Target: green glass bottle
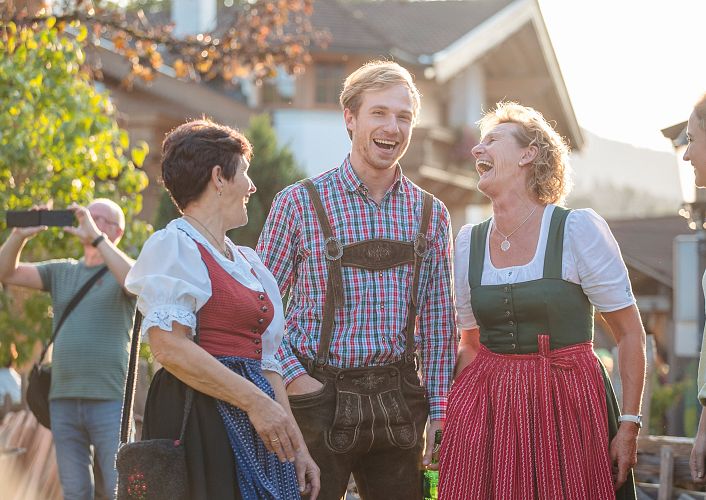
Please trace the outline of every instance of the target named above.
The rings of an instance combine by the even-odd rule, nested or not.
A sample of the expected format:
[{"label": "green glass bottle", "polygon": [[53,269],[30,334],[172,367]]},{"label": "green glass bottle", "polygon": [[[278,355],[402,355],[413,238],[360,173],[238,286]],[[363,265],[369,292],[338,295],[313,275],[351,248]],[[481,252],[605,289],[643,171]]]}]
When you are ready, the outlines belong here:
[{"label": "green glass bottle", "polygon": [[[438,500],[438,488],[439,474],[438,470],[425,470],[423,474],[423,500]],[[432,452],[432,464],[438,464],[439,460],[439,453],[442,436],[442,430],[437,430],[435,434],[433,451]]]}]

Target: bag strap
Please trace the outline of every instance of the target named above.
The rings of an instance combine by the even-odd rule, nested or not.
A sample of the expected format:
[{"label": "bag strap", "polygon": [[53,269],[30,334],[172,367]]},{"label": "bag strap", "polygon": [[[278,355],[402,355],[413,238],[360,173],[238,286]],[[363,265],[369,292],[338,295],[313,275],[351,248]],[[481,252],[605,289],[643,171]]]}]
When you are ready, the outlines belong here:
[{"label": "bag strap", "polygon": [[[136,383],[135,384],[138,367],[141,323],[142,323],[142,316],[138,308],[136,311],[131,341],[131,345],[127,376],[124,397],[121,422],[120,443],[122,444],[127,443],[131,429]],[[182,423],[179,438],[179,443],[183,443],[186,427],[186,425],[193,401],[194,391],[191,387],[186,385],[185,400]],[[197,312],[196,317],[196,325],[194,337],[194,342],[199,344],[199,316]]]},{"label": "bag strap", "polygon": [[44,346],[39,361],[40,365],[43,361],[49,347],[55,340],[61,327],[69,315],[86,295],[90,288],[108,271],[108,267],[104,265],[92,277],[87,280],[78,292],[74,295],[69,303],[64,310],[50,339]]}]

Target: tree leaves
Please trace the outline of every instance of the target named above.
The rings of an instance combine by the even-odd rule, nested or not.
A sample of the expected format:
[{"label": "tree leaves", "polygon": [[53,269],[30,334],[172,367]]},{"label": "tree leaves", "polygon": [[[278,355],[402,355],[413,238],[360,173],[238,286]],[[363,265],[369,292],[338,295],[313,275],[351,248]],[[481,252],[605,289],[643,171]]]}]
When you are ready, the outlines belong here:
[{"label": "tree leaves", "polygon": [[253,147],[253,155],[248,173],[257,187],[257,192],[252,196],[248,205],[249,221],[247,225],[231,232],[235,242],[239,244],[254,247],[257,242],[275,195],[285,187],[305,177],[305,173],[297,164],[289,147],[278,145],[276,134],[272,126],[268,115],[264,114],[252,117],[248,128],[245,132]]},{"label": "tree leaves", "polygon": [[[78,44],[101,44],[101,39],[112,41],[111,49],[124,57],[129,63],[130,71],[123,83],[129,88],[136,77],[151,82],[166,60],[172,62],[176,77],[209,80],[219,77],[229,82],[243,74],[252,75],[257,79],[274,76],[280,67],[291,73],[301,73],[310,60],[308,50],[311,45],[326,46],[330,37],[327,33],[314,30],[309,19],[313,9],[313,0],[244,0],[218,13],[219,20],[230,18],[230,22],[220,21],[215,33],[204,33],[178,38],[172,35],[172,24],[152,24],[140,5],[149,10],[156,5],[164,11],[166,2],[152,2],[148,0],[131,0],[126,9],[119,7],[117,2],[78,2],[68,5],[60,16],[49,16],[43,11],[28,14],[23,11],[16,11],[13,2],[0,3],[0,26],[7,22],[8,30],[17,23],[35,30],[54,29],[61,31],[69,24]],[[8,52],[12,53],[17,40],[8,40]]]},{"label": "tree leaves", "polygon": [[[51,203],[56,208],[64,208],[74,201],[85,204],[98,197],[108,197],[122,205],[130,222],[122,247],[135,256],[151,228],[143,222],[134,220],[142,205],[140,192],[147,186],[147,176],[140,168],[148,152],[146,143],[140,142],[130,151],[128,134],[117,126],[114,108],[107,94],[96,91],[82,67],[83,55],[79,43],[54,29],[22,28],[0,30],[0,168],[0,206],[7,210],[26,209],[38,203]],[[50,306],[44,296],[13,302],[14,295],[3,292],[0,296],[0,358],[8,352],[10,342],[16,342],[21,356],[28,356],[36,340],[46,338],[50,327]],[[41,234],[29,242],[23,253],[23,260],[34,261],[60,257],[79,257],[82,251],[78,241],[55,228]],[[0,222],[0,237],[4,242],[9,234],[3,216]]]},{"label": "tree leaves", "polygon": [[134,147],[131,151],[131,155],[133,163],[140,168],[142,166],[147,155],[149,151],[148,144],[144,141],[139,141],[138,145]]}]

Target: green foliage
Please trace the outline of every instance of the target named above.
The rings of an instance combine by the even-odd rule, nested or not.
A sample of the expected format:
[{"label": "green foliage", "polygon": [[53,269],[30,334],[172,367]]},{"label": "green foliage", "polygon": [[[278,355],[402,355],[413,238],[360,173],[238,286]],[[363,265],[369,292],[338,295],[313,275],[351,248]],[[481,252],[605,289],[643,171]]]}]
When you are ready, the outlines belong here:
[{"label": "green foliage", "polygon": [[[134,256],[152,228],[134,218],[142,209],[141,191],[147,186],[147,176],[139,168],[147,153],[147,144],[141,143],[129,150],[128,134],[117,125],[114,107],[106,94],[97,91],[84,67],[85,56],[79,43],[54,29],[20,28],[9,22],[0,36],[0,207],[9,210],[23,210],[40,203],[50,203],[56,208],[63,208],[74,202],[85,205],[98,196],[113,199],[124,208],[128,222],[122,247]],[[37,339],[46,339],[50,333],[50,308],[47,296],[33,296],[23,304],[22,311],[11,305],[12,298],[3,293],[0,314],[0,358],[8,351],[10,342],[16,342],[21,362],[28,357]],[[23,260],[32,261],[64,257],[79,257],[82,252],[78,240],[58,229],[51,229],[32,239],[23,252]],[[3,219],[0,223],[0,237],[4,242],[9,234]],[[78,37],[85,36],[85,30],[78,29]]]},{"label": "green foliage", "polygon": [[180,214],[166,190],[161,195],[153,223],[155,230],[163,229],[169,222],[175,218],[180,217]]},{"label": "green foliage", "polygon": [[305,173],[297,164],[288,146],[278,146],[275,132],[271,125],[269,115],[264,114],[253,117],[245,134],[252,144],[254,153],[250,166],[249,173],[257,188],[257,192],[250,199],[248,206],[249,221],[247,225],[230,232],[229,236],[238,244],[252,247],[256,245],[275,196],[280,191],[287,186],[305,177]]},{"label": "green foliage", "polygon": [[[280,191],[285,187],[303,178],[305,174],[297,165],[291,152],[287,146],[279,147],[275,132],[271,125],[269,115],[263,114],[252,117],[249,127],[244,133],[253,146],[254,155],[250,165],[249,174],[257,188],[257,192],[250,199],[248,206],[249,221],[246,226],[230,231],[229,235],[237,244],[252,247],[256,245],[275,196]],[[166,192],[161,199],[154,222],[155,228],[162,228],[170,221],[180,215]]]},{"label": "green foliage", "polygon": [[[171,67],[178,78],[206,81],[221,78],[226,82],[235,83],[238,78],[253,76],[258,79],[274,77],[282,67],[291,74],[300,74],[311,61],[308,50],[311,43],[324,47],[331,38],[327,32],[314,30],[310,20],[314,0],[237,0],[225,0],[217,15],[219,21],[216,32],[179,36],[174,35],[173,24],[168,23],[171,0],[115,0],[86,2],[62,2],[56,16],[52,15],[44,2],[24,2],[0,1],[0,33],[7,25],[15,24],[39,31],[46,27],[62,31],[69,24],[76,29],[75,41],[82,46],[100,43],[100,39],[112,41],[111,51],[123,56],[130,70],[122,81],[129,88],[137,77],[146,82],[153,81],[164,62],[162,56],[168,52]],[[95,53],[91,63],[100,68],[100,62]],[[17,40],[10,40],[8,48],[12,51]],[[142,10],[149,13],[149,23]]]},{"label": "green foliage", "polygon": [[[683,404],[685,395],[693,396],[697,391],[691,390],[694,385],[693,381],[685,380],[672,383],[654,384],[650,404],[650,417],[649,428],[650,434],[659,435],[667,434],[667,420],[669,416],[669,410],[676,406]],[[693,422],[689,422],[688,417],[684,427],[690,427],[689,431],[696,431]],[[693,432],[686,434],[693,435]]]}]

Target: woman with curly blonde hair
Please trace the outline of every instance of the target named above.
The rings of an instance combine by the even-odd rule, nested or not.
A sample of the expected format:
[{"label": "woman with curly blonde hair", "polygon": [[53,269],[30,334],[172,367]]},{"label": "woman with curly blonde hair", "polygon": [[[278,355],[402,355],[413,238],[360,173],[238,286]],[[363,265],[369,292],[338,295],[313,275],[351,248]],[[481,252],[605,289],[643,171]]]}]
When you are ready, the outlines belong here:
[{"label": "woman with curly blonde hair", "polygon": [[[440,461],[440,499],[474,498],[579,499],[636,498],[631,469],[635,464],[645,366],[644,332],[619,248],[605,221],[591,209],[569,210],[559,205],[569,191],[568,146],[538,111],[512,102],[502,102],[479,121],[483,140],[473,149],[479,176],[478,189],[492,200],[493,217],[480,224],[463,226],[456,239],[455,282],[457,316],[462,332],[454,384],[451,391]],[[623,387],[622,416],[605,371],[592,349],[594,308],[600,311],[618,342],[620,373]]]}]

